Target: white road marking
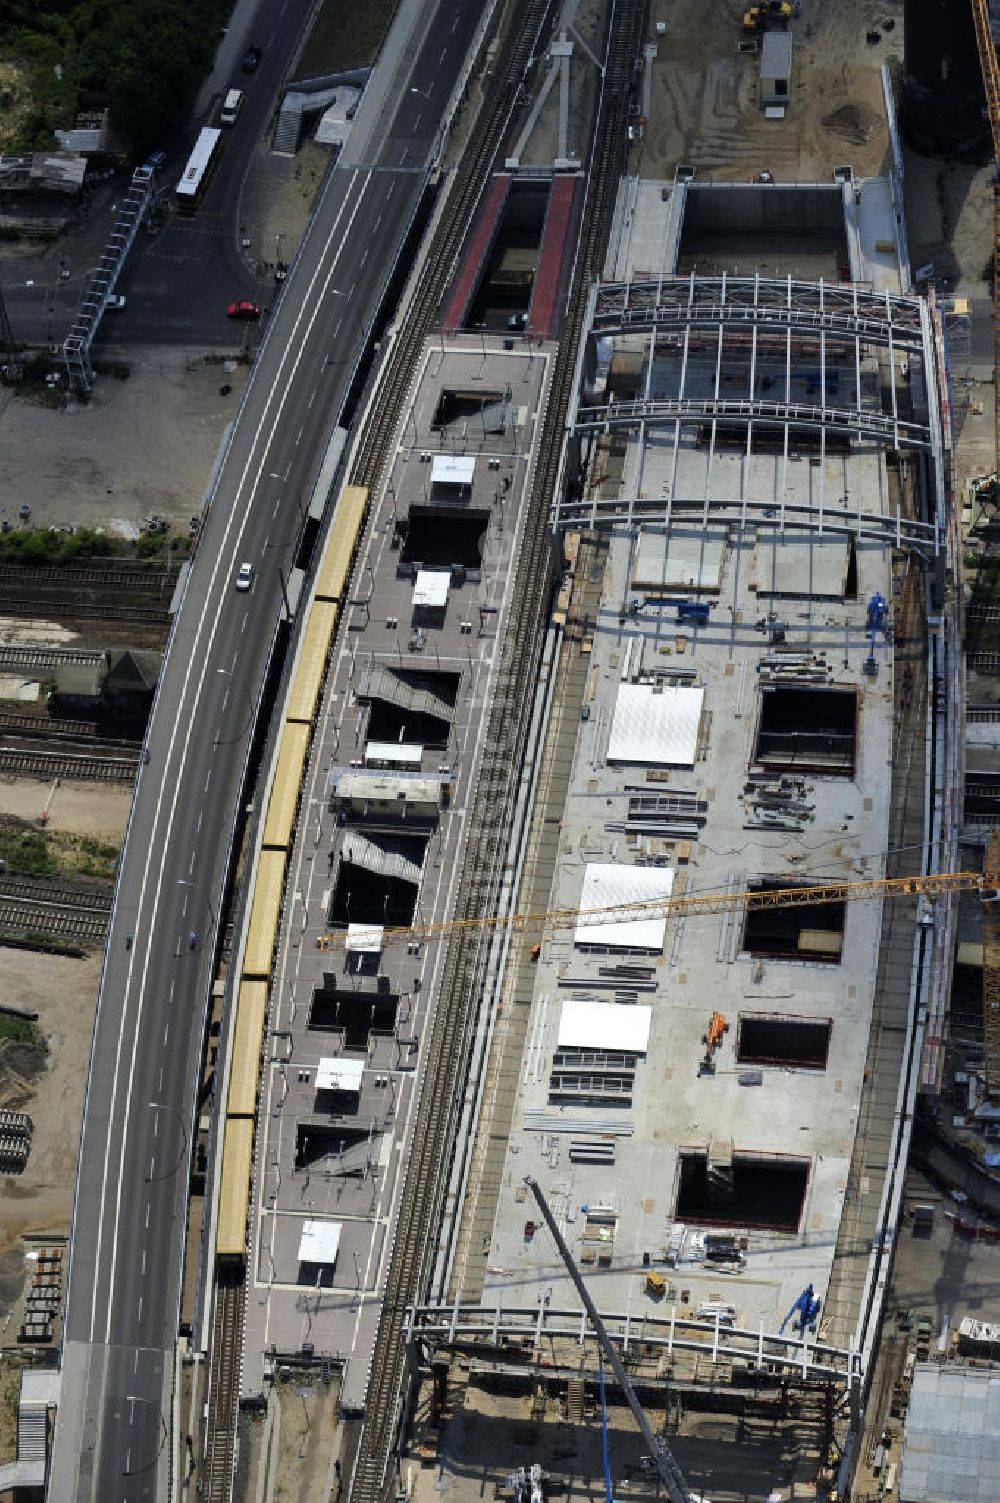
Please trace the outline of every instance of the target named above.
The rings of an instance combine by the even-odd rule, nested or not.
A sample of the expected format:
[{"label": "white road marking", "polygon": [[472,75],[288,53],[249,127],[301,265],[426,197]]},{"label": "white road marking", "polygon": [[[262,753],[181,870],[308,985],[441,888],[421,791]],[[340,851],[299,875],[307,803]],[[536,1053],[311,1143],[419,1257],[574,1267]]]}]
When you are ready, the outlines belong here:
[{"label": "white road marking", "polygon": [[295,443],[297,447],[300,443],[304,429],[304,424],[299,429],[296,438]]},{"label": "white road marking", "polygon": [[308,409],[312,408],[314,404],[316,396],[316,388],[314,388],[309,398],[307,405]]},{"label": "white road marking", "polygon": [[333,331],[333,337],[336,338],[339,334],[342,323],[342,319],[338,319],[338,321]]},{"label": "white road marking", "polygon": [[[268,435],[254,485],[258,482],[321,304],[322,296],[311,297],[348,205],[349,197],[360,172],[355,171],[295,319],[250,448],[251,456],[264,432]],[[177,803],[176,794],[189,754],[196,715],[182,713],[189,681],[185,681],[164,764],[168,767],[178,738],[183,733],[178,774],[170,786],[166,833],[159,842],[155,837],[165,801],[158,801],[140,890],[138,912],[143,912],[147,883],[155,882],[154,914],[160,902]],[[230,532],[235,529],[234,543],[240,543],[246,528],[248,508],[241,511],[238,503],[254,461],[247,459],[236,490],[237,503],[232,506],[193,640],[198,645],[213,603],[216,610],[209,633],[209,648],[216,634],[225,600],[217,587],[219,573],[230,550]],[[118,1175],[114,1218],[101,1217],[95,1253],[90,1339],[93,1343],[98,1319],[101,1250],[106,1227],[109,1232],[112,1252],[108,1280],[108,1296],[103,1302],[105,1342],[109,1341],[120,1224],[124,1176]],[[151,950],[147,944],[138,980],[137,1004],[124,1113],[126,1123],[130,1114],[142,1013],[147,992]],[[118,1040],[109,1121],[114,1121],[119,1084],[123,1077],[121,1059],[125,1041],[128,1001],[139,954],[134,946],[128,965],[123,1015]],[[323,293],[331,281],[335,267],[372,179],[367,173],[326,276]],[[106,1146],[100,1202],[105,1205],[115,1135],[109,1131]],[[200,701],[211,653],[203,650],[194,703]],[[151,858],[158,852],[160,865],[154,876]],[[292,364],[287,381],[283,379],[288,362]],[[299,326],[305,321],[304,335],[299,336]],[[314,311],[305,318],[310,302]]]}]

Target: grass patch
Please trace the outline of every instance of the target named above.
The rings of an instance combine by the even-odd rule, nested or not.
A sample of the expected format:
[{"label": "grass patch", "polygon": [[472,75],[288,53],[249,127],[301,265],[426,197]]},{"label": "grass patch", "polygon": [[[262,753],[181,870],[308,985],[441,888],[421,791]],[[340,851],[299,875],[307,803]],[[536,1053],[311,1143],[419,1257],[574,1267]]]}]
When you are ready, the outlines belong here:
[{"label": "grass patch", "polygon": [[26,1044],[37,1044],[41,1043],[35,1027],[30,1020],[6,1013],[0,1012],[0,1040],[7,1039]]},{"label": "grass patch", "polygon": [[326,0],[310,34],[295,72],[299,79],[371,65],[375,58],[398,6],[398,0],[370,0],[366,5],[345,5],[342,0]]},{"label": "grass patch", "polygon": [[43,831],[16,816],[0,816],[0,857],[7,872],[13,875],[44,879],[62,877],[88,877],[107,883],[113,882],[119,850],[114,844],[94,837],[49,830]]}]

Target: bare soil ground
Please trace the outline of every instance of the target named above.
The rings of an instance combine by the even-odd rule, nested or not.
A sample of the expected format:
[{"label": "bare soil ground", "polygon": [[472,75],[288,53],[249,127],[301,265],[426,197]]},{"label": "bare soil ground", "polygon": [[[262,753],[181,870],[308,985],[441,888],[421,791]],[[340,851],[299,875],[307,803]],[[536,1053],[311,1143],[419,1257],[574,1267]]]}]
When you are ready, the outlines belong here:
[{"label": "bare soil ground", "polygon": [[324,1385],[311,1376],[290,1373],[276,1382],[265,1413],[248,1414],[242,1432],[242,1451],[246,1453],[246,1466],[241,1465],[235,1496],[243,1500],[266,1497],[277,1503],[327,1503],[338,1494],[333,1462],[339,1451],[338,1390],[336,1382]]},{"label": "bare soil ground", "polygon": [[[759,57],[741,54],[743,3],[706,6],[699,0],[656,0],[653,18],[667,22],[653,67],[650,116],[645,140],[635,151],[631,169],[648,178],[671,177],[678,162],[694,164],[700,177],[735,181],[766,169],[785,180],[828,181],[835,166],[850,163],[858,176],[881,172],[888,147],[879,67],[901,49],[902,0],[875,5],[869,0],[845,0],[834,6],[823,0],[802,0],[800,15],[792,22],[793,54],[790,103],[784,120],[766,120],[758,98]],[[865,33],[888,18],[897,22],[875,47],[866,46]]]},{"label": "bare soil ground", "polygon": [[[66,1234],[69,1230],[84,1084],[102,956],[98,952],[78,960],[13,949],[3,949],[4,1003],[39,1013],[37,1029],[44,1042],[43,1049],[7,1039],[0,1041],[0,1104],[30,1113],[34,1126],[31,1151],[24,1173],[0,1178],[0,1345],[10,1339],[7,1327],[25,1275],[23,1236]],[[49,826],[66,841],[81,838],[119,846],[130,802],[128,792],[61,783],[49,808]],[[42,808],[47,786],[35,780],[0,780],[0,809],[24,814],[34,798]]]},{"label": "bare soil ground", "polygon": [[84,1082],[101,960],[99,953],[79,960],[5,949],[3,959],[6,1003],[39,1012],[37,1027],[47,1043],[47,1054],[10,1040],[0,1044],[0,1104],[29,1112],[34,1124],[30,1156],[22,1175],[0,1177],[0,1310],[6,1315],[23,1282],[24,1260],[18,1241],[24,1234],[49,1235],[67,1234],[69,1228]]},{"label": "bare soil ground", "polygon": [[117,787],[111,788],[61,780],[50,801],[51,783],[29,778],[0,778],[0,815],[9,814],[34,820],[48,801],[47,831],[60,838],[82,837],[118,848],[122,837],[131,801],[131,790]]},{"label": "bare soil ground", "polygon": [[133,352],[129,380],[106,378],[96,383],[90,403],[54,409],[13,391],[0,392],[0,520],[15,520],[21,504],[31,505],[33,523],[40,526],[86,525],[137,537],[141,517],[158,512],[182,530],[201,508],[226,423],[231,421],[246,380],[247,368],[190,358],[184,350],[168,348]]}]

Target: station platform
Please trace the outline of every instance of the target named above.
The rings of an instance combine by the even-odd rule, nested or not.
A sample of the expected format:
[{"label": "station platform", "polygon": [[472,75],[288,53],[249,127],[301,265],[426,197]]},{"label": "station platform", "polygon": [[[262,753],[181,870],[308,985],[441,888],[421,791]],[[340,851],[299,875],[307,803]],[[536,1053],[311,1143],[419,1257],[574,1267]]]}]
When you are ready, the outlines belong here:
[{"label": "station platform", "polygon": [[491,246],[506,203],[512,180],[511,174],[501,174],[493,178],[482,209],[469,242],[447,305],[443,321],[444,332],[453,333],[461,327],[480,272]]},{"label": "station platform", "polygon": [[527,328],[529,335],[542,338],[554,337],[558,320],[558,310],[564,298],[569,272],[567,248],[570,244],[570,231],[577,209],[578,188],[583,179],[575,175],[561,174],[554,177],[546,213]]}]

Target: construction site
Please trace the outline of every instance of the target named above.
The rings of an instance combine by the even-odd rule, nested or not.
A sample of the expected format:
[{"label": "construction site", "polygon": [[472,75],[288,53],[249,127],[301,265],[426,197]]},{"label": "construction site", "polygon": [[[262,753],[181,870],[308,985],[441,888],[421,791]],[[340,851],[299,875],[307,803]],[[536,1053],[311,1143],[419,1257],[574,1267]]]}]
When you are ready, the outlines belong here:
[{"label": "construction site", "polygon": [[[411,1498],[509,1496],[522,1503],[605,1488],[676,1500],[828,1497],[891,1495],[897,1468],[885,1441],[872,1474],[869,1423],[918,1098],[941,1092],[960,894],[988,913],[999,860],[960,849],[963,703],[948,300],[914,281],[906,240],[902,145],[938,117],[909,72],[901,96],[889,65],[874,68],[880,166],[830,140],[807,181],[775,172],[750,140],[736,169],[713,176],[693,150],[657,175],[644,151],[672,33],[653,19],[627,112],[630,169],[607,194],[607,239],[587,281],[573,281],[559,247],[596,210],[573,156],[563,42],[537,106],[487,186],[397,422],[392,461],[357,548],[349,632],[330,660],[305,806],[290,852],[294,900],[283,908],[266,1024],[276,1044],[265,1067],[249,1211],[238,1445],[268,1474],[257,1414],[276,1383],[320,1361],[339,1373],[338,1411],[360,1427],[350,1496],[374,1499],[392,1483]],[[791,48],[815,39],[790,6],[757,7],[730,38],[738,67],[761,70],[747,103],[786,134],[796,131]],[[512,634],[542,670],[524,705],[519,777],[490,803],[483,792]],[[554,464],[535,579],[550,607],[531,638],[512,564],[532,545],[533,475]],[[564,433],[555,459],[538,415],[552,400],[572,348]],[[216,1241],[220,1281],[244,1249],[239,1203],[232,1246]],[[470,888],[449,880],[476,841],[480,880]],[[288,805],[278,758],[271,807]]]},{"label": "construction site", "polygon": [[[389,45],[397,74],[381,86],[412,113],[438,110],[418,169],[389,133],[386,167],[351,155],[351,120],[370,78],[353,81],[332,181],[375,238],[399,211],[397,257],[346,387],[350,416],[331,415],[306,495],[261,447],[256,480],[224,488],[242,417],[225,439],[215,484],[229,515],[268,491],[264,562],[225,565],[215,624],[244,612],[227,665],[204,670],[223,718],[205,755],[246,736],[246,759],[231,774],[238,810],[218,889],[190,855],[166,885],[181,908],[171,964],[189,964],[196,1079],[142,1085],[149,1165],[127,1160],[143,1197],[152,1268],[177,1282],[161,1311],[139,1279],[137,1316],[100,1309],[79,1271],[58,1380],[21,1384],[22,1428],[34,1449],[17,1477],[38,1483],[49,1464],[42,1430],[55,1430],[57,1479],[85,1463],[80,1499],[121,1495],[303,1503],[668,1499],[669,1503],[991,1503],[1000,1457],[990,1445],[1000,1327],[1000,764],[994,549],[1000,543],[1000,420],[992,391],[1000,321],[966,294],[1000,236],[1000,195],[984,164],[1000,153],[1000,80],[987,0],[763,0],[709,11],[690,0],[513,0],[487,7],[445,110],[414,61],[421,12],[414,4]],[[323,360],[307,402],[295,384],[299,355],[273,377],[250,443],[279,431],[282,460],[299,448],[340,322],[324,337],[320,308],[340,320],[361,280],[368,244],[344,275],[286,267],[272,328]],[[262,610],[286,487],[301,528],[288,577],[277,567],[283,611],[252,695],[237,674],[253,604]],[[111,1230],[80,1201],[64,1265],[86,1271],[79,1226],[96,1241],[95,1276],[129,1287]],[[119,1053],[141,1060],[153,1002],[136,990],[135,1041],[116,1040],[104,1013],[117,1094]],[[425,173],[410,222],[389,200]],[[11,1118],[9,1151],[27,1157],[28,1128]],[[113,1180],[115,1140],[89,1128]],[[172,978],[163,1003],[165,1052],[176,1005]],[[131,1076],[115,1129],[130,1140]],[[109,954],[143,944],[140,919]]]}]

